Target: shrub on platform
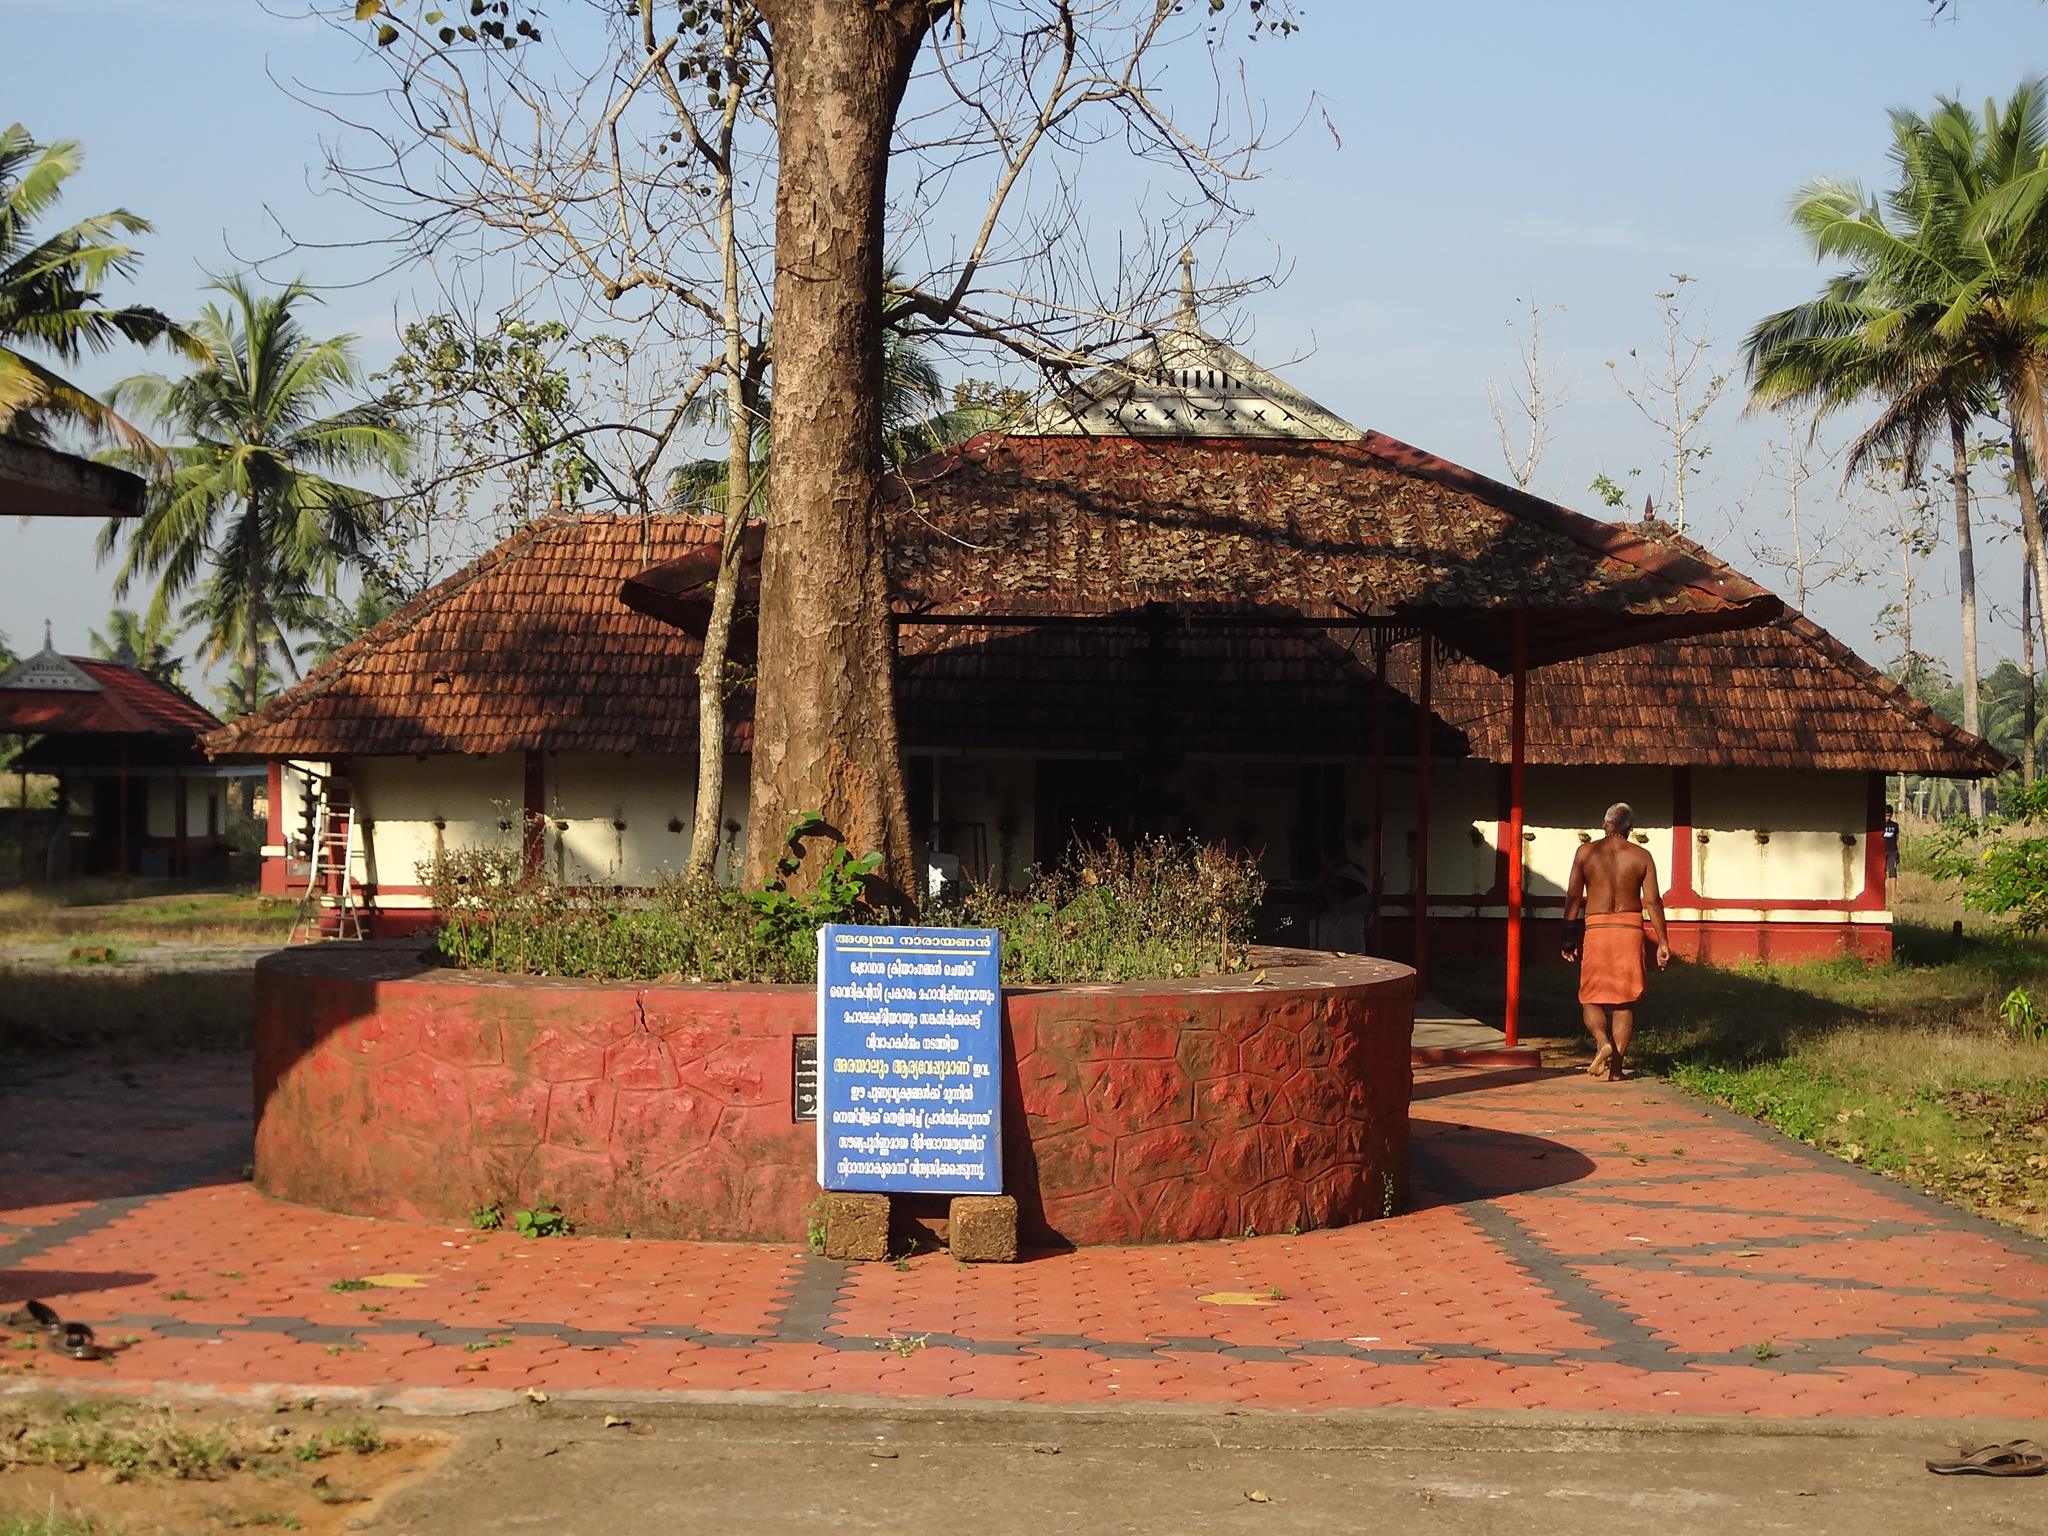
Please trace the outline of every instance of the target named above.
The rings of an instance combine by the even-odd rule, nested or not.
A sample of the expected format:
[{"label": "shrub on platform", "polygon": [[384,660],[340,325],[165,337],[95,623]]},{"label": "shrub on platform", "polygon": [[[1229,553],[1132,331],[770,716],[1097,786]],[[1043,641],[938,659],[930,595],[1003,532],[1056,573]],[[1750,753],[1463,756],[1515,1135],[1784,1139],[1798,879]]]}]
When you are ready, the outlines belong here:
[{"label": "shrub on platform", "polygon": [[[527,867],[519,848],[462,849],[421,867],[442,919],[435,950],[452,966],[507,973],[597,979],[684,979],[739,982],[808,982],[815,979],[815,932],[825,922],[884,922],[862,893],[870,862],[835,852],[816,887],[798,896],[782,889],[727,891],[705,881],[672,880],[645,890],[565,885]],[[1155,839],[1077,847],[1056,870],[1038,875],[1023,893],[970,889],[956,906],[923,914],[928,924],[995,927],[1003,933],[1004,979],[1015,984],[1139,980],[1242,970],[1264,884],[1253,863],[1219,848]]]},{"label": "shrub on platform", "polygon": [[1266,886],[1254,862],[1221,847],[1151,838],[1127,844],[1108,838],[1099,844],[1076,844],[1058,869],[1039,873],[1021,894],[986,888],[970,891],[958,912],[944,915],[964,926],[993,927],[1002,931],[1004,980],[1021,984],[1158,979],[1240,970],[1246,967],[1254,920]]}]

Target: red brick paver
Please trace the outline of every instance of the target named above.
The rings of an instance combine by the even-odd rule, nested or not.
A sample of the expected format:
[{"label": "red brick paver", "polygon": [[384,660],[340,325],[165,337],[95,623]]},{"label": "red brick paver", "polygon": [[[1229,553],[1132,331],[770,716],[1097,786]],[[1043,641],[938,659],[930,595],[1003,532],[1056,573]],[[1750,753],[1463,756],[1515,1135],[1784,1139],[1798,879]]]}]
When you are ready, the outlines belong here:
[{"label": "red brick paver", "polygon": [[245,1182],[247,1068],[235,1059],[190,1058],[140,1078],[52,1078],[12,1087],[0,1103],[0,1307],[38,1296],[125,1345],[106,1363],[78,1364],[40,1350],[0,1349],[0,1371],[13,1377],[131,1387],[174,1381],[246,1388],[347,1386],[823,1392],[1061,1402],[1181,1401],[1295,1409],[1380,1405],[1812,1415],[2016,1416],[2048,1410],[2048,1250],[1650,1083],[1609,1086],[1547,1072],[1430,1069],[1417,1082],[1411,1209],[1367,1226],[1211,1243],[1043,1255],[1012,1267],[964,1267],[937,1253],[896,1265],[841,1266],[793,1249],[572,1237],[541,1240],[326,1214],[271,1201]]}]

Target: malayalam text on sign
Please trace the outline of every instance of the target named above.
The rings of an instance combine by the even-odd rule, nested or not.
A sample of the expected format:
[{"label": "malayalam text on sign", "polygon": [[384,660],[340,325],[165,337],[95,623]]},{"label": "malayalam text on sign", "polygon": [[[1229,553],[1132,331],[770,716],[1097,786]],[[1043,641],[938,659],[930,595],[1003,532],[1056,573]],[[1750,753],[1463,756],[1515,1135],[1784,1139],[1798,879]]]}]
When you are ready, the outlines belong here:
[{"label": "malayalam text on sign", "polygon": [[828,925],[819,931],[819,1050],[823,1108],[819,1118],[819,1180],[826,1189],[886,1193],[991,1194],[1001,1193],[1000,1114],[1001,1005],[999,935],[993,930]]}]

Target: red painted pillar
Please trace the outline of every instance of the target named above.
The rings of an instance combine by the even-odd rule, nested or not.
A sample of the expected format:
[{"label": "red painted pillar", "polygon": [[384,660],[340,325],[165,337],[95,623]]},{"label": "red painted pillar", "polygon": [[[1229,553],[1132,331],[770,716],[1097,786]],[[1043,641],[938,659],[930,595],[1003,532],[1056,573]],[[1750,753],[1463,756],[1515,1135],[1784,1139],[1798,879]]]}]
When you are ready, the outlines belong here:
[{"label": "red painted pillar", "polygon": [[1372,822],[1370,840],[1370,869],[1369,948],[1376,953],[1381,950],[1382,919],[1384,908],[1384,848],[1386,729],[1386,640],[1383,633],[1375,631],[1372,638],[1374,663],[1373,758],[1371,781]]},{"label": "red painted pillar", "polygon": [[1882,836],[1886,798],[1886,774],[1874,772],[1868,776],[1865,846],[1865,889],[1855,906],[1864,910],[1881,911],[1887,909],[1889,896]]},{"label": "red painted pillar", "polygon": [[1522,985],[1522,930],[1524,883],[1523,838],[1525,810],[1524,779],[1526,744],[1527,621],[1525,612],[1517,611],[1513,618],[1511,735],[1509,783],[1510,795],[1507,859],[1507,938],[1504,1022],[1505,1044],[1511,1047],[1518,1043]]},{"label": "red painted pillar", "polygon": [[[1692,769],[1688,766],[1673,768],[1673,795],[1671,864],[1664,899],[1667,908],[1698,909],[1703,905],[1694,879],[1696,840],[1692,806]],[[1671,924],[1674,951],[1692,959],[1709,959],[1707,924],[1702,920],[1673,920]],[[1685,935],[1691,934],[1689,949]]]},{"label": "red painted pillar", "polygon": [[1415,811],[1417,825],[1411,898],[1412,958],[1418,996],[1426,990],[1429,925],[1429,868],[1431,771],[1433,756],[1433,716],[1432,712],[1433,638],[1425,632],[1419,642],[1417,698],[1420,736],[1416,750]]},{"label": "red painted pillar", "polygon": [[[286,842],[282,804],[283,762],[273,759],[266,764],[266,789],[264,843],[266,847],[284,847]],[[287,894],[289,889],[288,850],[275,855],[260,855],[259,887],[267,894]]]}]

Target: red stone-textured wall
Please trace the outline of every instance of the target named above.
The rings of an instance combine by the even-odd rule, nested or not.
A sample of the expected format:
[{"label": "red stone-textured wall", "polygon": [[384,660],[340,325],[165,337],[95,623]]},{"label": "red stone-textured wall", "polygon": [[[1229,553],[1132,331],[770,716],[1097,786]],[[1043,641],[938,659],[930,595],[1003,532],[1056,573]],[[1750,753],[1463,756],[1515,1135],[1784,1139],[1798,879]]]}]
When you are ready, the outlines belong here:
[{"label": "red stone-textured wall", "polygon": [[1320,986],[1273,967],[1271,987],[1232,983],[1207,989],[1066,988],[1014,995],[1007,1011],[1016,1089],[1007,1113],[1006,1186],[1020,1201],[1027,1231],[1079,1244],[1180,1240],[1334,1226],[1377,1217],[1405,1203],[1413,972],[1383,962],[1331,956]]},{"label": "red stone-textured wall", "polygon": [[[569,983],[467,974],[423,965],[410,945],[366,944],[288,951],[257,966],[256,1181],[270,1194],[327,1208],[405,1218],[459,1219],[478,1204],[555,1201],[582,1230],[659,1237],[800,1241],[815,1188],[815,1126],[791,1120],[792,1037],[814,1031],[814,993],[808,988]],[[1405,1201],[1412,973],[1382,961],[1276,952],[1260,986],[1245,977],[1211,982],[1035,989],[1006,997],[1005,1184],[1019,1198],[1029,1240],[1086,1244],[1181,1240],[1334,1225],[1378,1216]]]}]

